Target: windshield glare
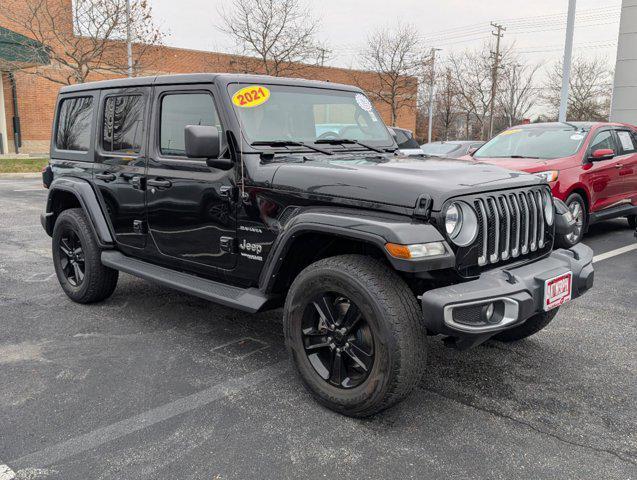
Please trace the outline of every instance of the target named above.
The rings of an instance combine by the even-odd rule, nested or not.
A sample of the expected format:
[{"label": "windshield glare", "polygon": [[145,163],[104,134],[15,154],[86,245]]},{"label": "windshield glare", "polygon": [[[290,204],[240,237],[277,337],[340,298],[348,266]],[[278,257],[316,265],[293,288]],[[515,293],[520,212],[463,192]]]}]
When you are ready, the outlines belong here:
[{"label": "windshield glare", "polygon": [[474,154],[474,158],[508,158],[514,156],[543,159],[554,159],[574,155],[579,149],[586,136],[585,132],[559,128],[515,128],[504,131],[487,143]]},{"label": "windshield glare", "polygon": [[247,87],[244,83],[228,85],[229,92],[243,131],[249,143],[275,141],[312,142],[319,140],[347,139],[360,141],[377,146],[391,146],[393,142],[389,132],[371,103],[364,95],[355,92],[276,85],[257,85],[253,87],[264,89],[267,99],[254,105],[246,104],[243,98],[237,99]]}]

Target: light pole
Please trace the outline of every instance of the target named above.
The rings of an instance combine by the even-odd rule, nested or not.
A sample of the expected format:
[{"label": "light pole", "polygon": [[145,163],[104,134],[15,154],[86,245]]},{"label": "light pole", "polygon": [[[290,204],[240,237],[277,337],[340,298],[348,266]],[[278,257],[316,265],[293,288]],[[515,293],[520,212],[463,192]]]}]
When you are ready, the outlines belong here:
[{"label": "light pole", "polygon": [[558,121],[565,122],[566,120],[568,101],[570,76],[573,40],[576,5],[576,0],[569,0],[569,5],[567,17],[567,23],[565,44],[564,51],[561,94]]},{"label": "light pole", "polygon": [[126,0],[126,37],[127,49],[128,71],[128,77],[133,77],[133,61],[132,50],[131,27],[131,7],[130,0]]},{"label": "light pole", "polygon": [[438,48],[431,48],[431,82],[430,86],[429,107],[428,116],[429,114],[428,127],[428,143],[431,143],[432,139],[433,108],[434,97],[435,81],[435,60],[436,52],[442,50]]}]

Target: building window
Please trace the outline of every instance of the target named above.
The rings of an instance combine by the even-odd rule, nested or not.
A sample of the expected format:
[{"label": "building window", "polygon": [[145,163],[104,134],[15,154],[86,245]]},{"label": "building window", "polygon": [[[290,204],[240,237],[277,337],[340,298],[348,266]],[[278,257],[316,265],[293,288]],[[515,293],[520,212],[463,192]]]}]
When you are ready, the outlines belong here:
[{"label": "building window", "polygon": [[127,154],[137,154],[141,149],[141,144],[143,137],[143,120],[144,100],[142,96],[138,95],[123,95],[119,96],[112,96],[107,98],[105,104],[103,124],[103,134],[102,145],[104,150],[108,152]]},{"label": "building window", "polygon": [[89,150],[90,146],[90,141],[93,97],[75,97],[62,100],[59,110],[56,137],[56,149],[61,150],[80,151],[85,152]]},{"label": "building window", "polygon": [[216,126],[220,132],[222,131],[220,121],[211,96],[206,93],[193,93],[189,94],[171,94],[163,97],[161,103],[160,142],[160,154],[171,156],[185,156],[185,138],[184,133],[186,125],[193,125]]}]

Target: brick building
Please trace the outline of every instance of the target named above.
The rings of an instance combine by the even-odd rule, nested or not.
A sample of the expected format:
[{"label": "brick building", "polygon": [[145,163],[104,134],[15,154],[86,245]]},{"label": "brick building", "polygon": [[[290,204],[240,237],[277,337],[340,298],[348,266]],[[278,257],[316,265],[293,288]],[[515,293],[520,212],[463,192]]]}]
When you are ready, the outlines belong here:
[{"label": "brick building", "polygon": [[[13,24],[0,12],[0,27],[5,33],[5,43],[0,38],[0,138],[0,153],[15,153],[17,146],[20,153],[43,153],[48,152],[54,106],[58,90],[61,85],[31,73],[34,67],[34,59],[25,60],[17,70],[15,57],[20,55],[18,42],[12,45],[10,39],[12,35],[29,35],[18,25]],[[223,53],[198,51],[159,46],[150,48],[145,53],[145,64],[153,66],[140,71],[140,75],[200,72],[242,72],[245,68],[247,58]],[[358,85],[364,89],[373,87],[378,81],[375,73],[339,68],[302,65],[294,75],[311,79]],[[397,125],[414,131],[416,124],[416,101],[417,83],[415,78],[413,82],[413,103],[399,111]],[[64,67],[55,64],[47,58],[35,59],[52,73],[56,75],[64,75]],[[386,123],[390,124],[390,110],[388,105],[369,95]],[[62,2],[68,6],[69,17],[59,23],[59,28],[73,29],[72,19],[71,0],[46,0],[52,2]],[[91,74],[90,80],[113,78],[113,74],[104,71]],[[22,0],[2,0],[2,4],[8,3],[10,8],[21,8]],[[21,136],[15,136],[15,117],[19,118]],[[6,58],[12,56],[14,60],[9,64]],[[121,54],[126,55],[122,45]]]}]

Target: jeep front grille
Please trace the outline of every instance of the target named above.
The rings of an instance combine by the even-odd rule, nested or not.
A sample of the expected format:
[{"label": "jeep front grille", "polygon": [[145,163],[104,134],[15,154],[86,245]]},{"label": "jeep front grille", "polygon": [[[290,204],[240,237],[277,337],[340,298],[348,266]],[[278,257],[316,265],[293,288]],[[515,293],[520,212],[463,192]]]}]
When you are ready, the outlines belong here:
[{"label": "jeep front grille", "polygon": [[546,224],[542,199],[543,186],[529,189],[507,191],[470,197],[463,200],[473,206],[477,215],[479,226],[479,231],[476,239],[472,245],[458,249],[456,253],[458,267],[462,274],[473,275],[483,268],[492,265],[513,261],[522,257],[540,256],[552,247],[553,227]]}]

